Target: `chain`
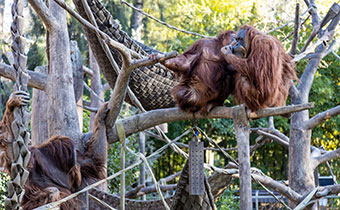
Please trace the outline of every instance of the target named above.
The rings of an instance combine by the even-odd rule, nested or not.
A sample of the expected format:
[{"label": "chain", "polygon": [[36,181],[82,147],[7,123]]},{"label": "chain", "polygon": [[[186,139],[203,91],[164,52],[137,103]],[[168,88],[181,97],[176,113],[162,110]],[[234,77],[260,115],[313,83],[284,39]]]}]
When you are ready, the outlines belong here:
[{"label": "chain", "polygon": [[[28,121],[29,117],[26,106],[22,106],[14,109],[13,114],[15,120],[11,123],[12,137],[11,141],[12,143],[13,157],[10,172],[11,170],[11,179],[8,183],[8,196],[5,201],[5,209],[9,209],[14,210],[21,209],[20,204],[25,193],[24,186],[29,174],[28,170],[26,169],[30,158],[30,152],[28,148],[29,138],[29,134],[27,130]],[[24,0],[14,0],[12,7],[12,15],[13,21],[11,27],[11,32],[13,41],[12,45],[12,49],[14,60],[13,65],[16,76],[15,90],[27,91],[28,75],[26,69],[27,58],[25,54],[25,39],[23,35],[24,30],[24,18],[23,16]]]}]

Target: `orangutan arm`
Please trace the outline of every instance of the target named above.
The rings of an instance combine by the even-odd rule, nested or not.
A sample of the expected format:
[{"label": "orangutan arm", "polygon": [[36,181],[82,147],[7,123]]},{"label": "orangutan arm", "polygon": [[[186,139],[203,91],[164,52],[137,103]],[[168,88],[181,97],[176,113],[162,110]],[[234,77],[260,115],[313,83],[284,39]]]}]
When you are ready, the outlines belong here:
[{"label": "orangutan arm", "polygon": [[90,158],[91,158],[94,163],[100,174],[99,175],[101,176],[104,174],[101,174],[103,171],[102,169],[104,169],[107,158],[107,139],[106,134],[105,119],[108,112],[107,103],[106,103],[101,106],[96,115],[94,124],[93,133],[93,134],[90,140],[88,149],[86,152],[86,156]]},{"label": "orangutan arm", "polygon": [[29,95],[27,92],[21,91],[17,91],[13,93],[12,93],[9,99],[6,104],[6,108],[2,121],[0,122],[0,126],[2,127],[5,125],[9,125],[11,124],[13,120],[12,113],[14,108],[27,105],[29,102]]},{"label": "orangutan arm", "polygon": [[226,46],[221,48],[221,51],[224,58],[227,63],[232,65],[237,72],[244,73],[242,72],[247,71],[246,68],[248,66],[247,59],[245,58],[240,58],[232,54],[231,50],[229,46]]},{"label": "orangutan arm", "polygon": [[176,57],[165,61],[163,64],[165,66],[171,70],[175,72],[184,72],[189,71],[190,67],[192,63],[197,57],[199,55],[191,54],[182,54]]}]

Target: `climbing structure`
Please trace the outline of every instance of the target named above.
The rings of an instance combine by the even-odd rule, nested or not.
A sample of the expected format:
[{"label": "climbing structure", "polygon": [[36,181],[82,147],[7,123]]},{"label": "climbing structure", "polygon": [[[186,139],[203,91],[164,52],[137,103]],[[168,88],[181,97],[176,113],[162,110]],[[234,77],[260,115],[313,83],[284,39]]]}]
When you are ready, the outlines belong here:
[{"label": "climbing structure", "polygon": [[[174,79],[174,74],[161,65],[155,65],[147,67],[138,68],[133,71],[130,78],[129,86],[143,106],[147,110],[162,108],[174,107],[175,103],[170,94],[170,90],[176,83]],[[99,29],[109,35],[112,39],[125,45],[125,46],[143,56],[154,51],[146,45],[140,45],[131,38],[129,37],[127,33],[121,30],[119,25],[112,17],[109,13],[98,0],[89,0],[88,3],[95,18]],[[105,51],[101,45],[99,40],[95,33],[91,32],[88,28],[84,27],[85,33],[90,46],[93,51],[101,70],[109,84],[111,88],[113,88],[117,77],[117,74],[113,72],[114,68],[110,62],[109,58],[106,56]],[[82,17],[88,20],[90,20],[86,13],[81,0],[73,0],[77,10]],[[111,54],[118,65],[121,65],[121,58],[119,54],[115,49],[111,48]]]},{"label": "climbing structure", "polygon": [[[173,73],[161,65],[154,65],[148,67],[138,68],[132,71],[129,86],[143,106],[147,110],[171,107],[176,106],[170,94],[170,90],[176,83]],[[87,2],[95,19],[99,29],[109,35],[112,39],[121,43],[132,50],[145,57],[154,50],[145,45],[136,42],[120,29],[119,25],[112,17],[109,13],[98,0],[88,0]],[[196,207],[193,209],[214,209],[214,201],[207,178],[205,181],[205,191],[204,195],[189,196],[188,168],[186,163],[179,181],[174,198],[168,198],[166,202],[172,201],[171,208],[178,209]],[[90,46],[93,51],[101,70],[111,87],[114,87],[117,74],[112,71],[114,67],[110,61],[103,48],[97,35],[89,30],[88,28],[84,27],[85,32]],[[164,209],[163,205],[160,200],[152,201],[142,201],[126,199],[126,209]],[[113,206],[118,207],[119,200],[116,196],[94,190],[97,196]],[[82,0],[73,0],[79,14],[90,22],[91,18],[84,7]],[[120,66],[122,63],[120,55],[115,49],[111,48],[110,51],[116,63]],[[155,208],[156,205],[160,207]]]},{"label": "climbing structure", "polygon": [[[11,126],[11,132],[9,141],[12,147],[12,153],[13,157],[11,158],[12,162],[11,167],[11,179],[8,183],[8,197],[5,201],[5,209],[21,209],[20,204],[25,192],[24,185],[28,177],[29,173],[26,169],[30,158],[30,151],[28,150],[29,136],[27,129],[28,121],[27,106],[21,106],[20,108],[16,108],[13,112],[14,121]],[[23,35],[24,30],[24,20],[23,16],[24,0],[14,0],[12,7],[12,13],[13,21],[11,27],[11,32],[13,41],[12,46],[13,57],[14,57],[13,65],[16,75],[15,91],[23,91],[27,92],[28,75],[26,71],[26,64],[27,58],[25,54],[25,39]]]}]

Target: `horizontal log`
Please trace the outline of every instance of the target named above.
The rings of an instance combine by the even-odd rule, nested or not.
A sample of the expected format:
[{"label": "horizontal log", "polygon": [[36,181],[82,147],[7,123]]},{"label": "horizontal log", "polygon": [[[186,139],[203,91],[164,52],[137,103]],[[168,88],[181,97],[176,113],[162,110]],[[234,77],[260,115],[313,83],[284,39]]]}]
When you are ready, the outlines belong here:
[{"label": "horizontal log", "polygon": [[[163,123],[184,120],[193,120],[193,114],[186,112],[182,111],[178,108],[168,108],[166,109],[159,109],[153,110],[143,113],[119,120],[123,125],[127,137],[134,133],[142,131],[155,126],[159,125]],[[271,116],[280,115],[306,110],[314,107],[313,103],[307,103],[305,104],[293,105],[281,107],[275,107],[263,109],[259,110],[255,112],[250,112],[247,114],[249,119],[254,119]],[[222,118],[231,119],[233,107],[216,107],[207,115],[202,115],[198,113],[195,114],[195,119],[201,119]],[[115,126],[112,128],[107,129],[108,142],[111,143],[118,141],[118,135]]]},{"label": "horizontal log", "polygon": [[[29,70],[27,70],[28,73],[30,77],[28,84],[28,86],[44,91],[46,87],[47,79],[47,75]],[[15,72],[12,66],[2,63],[0,63],[0,76],[3,77],[4,77],[13,81],[15,81]]]}]

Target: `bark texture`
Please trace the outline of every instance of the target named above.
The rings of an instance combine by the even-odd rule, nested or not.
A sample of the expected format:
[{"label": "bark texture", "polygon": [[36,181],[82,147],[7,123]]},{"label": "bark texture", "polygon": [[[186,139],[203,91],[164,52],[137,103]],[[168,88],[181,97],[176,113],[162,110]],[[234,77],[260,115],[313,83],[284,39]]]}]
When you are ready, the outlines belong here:
[{"label": "bark texture", "polygon": [[48,85],[46,90],[48,97],[48,110],[47,114],[48,124],[48,136],[50,137],[56,135],[64,135],[74,139],[79,139],[80,131],[76,106],[73,84],[72,68],[70,54],[70,44],[67,27],[65,11],[53,1],[50,1],[50,11],[54,18],[58,20],[58,25],[51,27],[49,31],[50,63],[50,71],[48,77]]},{"label": "bark texture", "polygon": [[[47,102],[48,98],[47,94],[43,91],[37,89],[33,89],[32,102],[31,107],[32,105],[31,118],[31,127],[32,145],[38,145],[43,143],[48,139],[47,112],[47,105],[46,100]],[[35,68],[35,72],[41,73],[43,74],[47,74],[47,69],[48,68],[39,66]]]}]

